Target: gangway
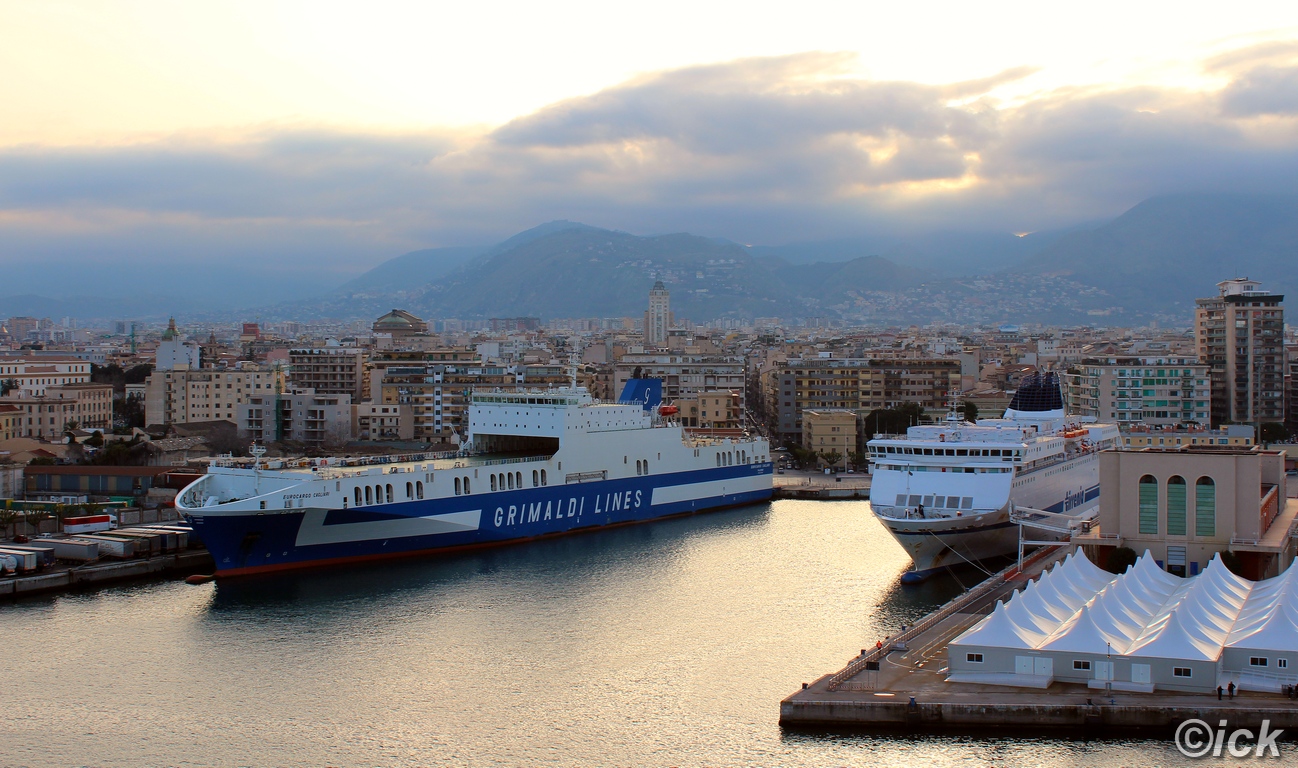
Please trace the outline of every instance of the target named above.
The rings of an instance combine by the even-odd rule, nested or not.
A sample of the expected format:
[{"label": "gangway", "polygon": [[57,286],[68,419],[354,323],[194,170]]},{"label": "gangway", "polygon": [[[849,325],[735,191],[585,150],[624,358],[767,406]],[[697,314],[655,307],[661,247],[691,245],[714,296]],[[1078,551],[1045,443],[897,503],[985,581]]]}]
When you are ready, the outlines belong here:
[{"label": "gangway", "polygon": [[[1075,531],[1089,531],[1093,523],[1094,513],[1083,517],[1020,506],[1011,504],[1009,515],[1010,522],[1018,525],[1019,536],[1018,545],[1018,562],[1021,568],[1023,561],[1025,546],[1059,546],[1069,540]],[[1023,538],[1025,526],[1060,534],[1061,538],[1052,540],[1031,540]]]}]

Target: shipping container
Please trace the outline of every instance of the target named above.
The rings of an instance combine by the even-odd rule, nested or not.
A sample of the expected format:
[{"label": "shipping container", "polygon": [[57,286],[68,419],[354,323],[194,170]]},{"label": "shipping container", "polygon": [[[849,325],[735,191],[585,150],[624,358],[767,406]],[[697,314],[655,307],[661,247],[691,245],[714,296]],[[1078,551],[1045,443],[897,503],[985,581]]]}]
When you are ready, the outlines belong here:
[{"label": "shipping container", "polygon": [[139,544],[137,548],[137,553],[146,556],[159,554],[163,549],[163,538],[160,533],[146,532],[135,529],[117,529],[108,534],[120,538],[128,538],[136,540]]},{"label": "shipping container", "polygon": [[160,524],[141,526],[151,530],[161,530],[173,533],[177,536],[176,546],[181,550],[189,548],[194,540],[193,533],[191,529],[175,526]]},{"label": "shipping container", "polygon": [[66,539],[51,539],[41,539],[41,546],[53,548],[56,558],[63,560],[82,562],[90,562],[99,558],[99,546],[98,542],[76,538]]},{"label": "shipping container", "polygon": [[192,528],[181,523],[174,523],[170,524],[157,524],[151,527],[162,528],[175,531],[186,535],[187,543],[181,544],[182,548],[186,547],[191,548],[200,548],[202,545],[201,538],[196,534]]},{"label": "shipping container", "polygon": [[99,543],[99,557],[112,557],[124,559],[128,559],[135,556],[137,544],[135,540],[112,537],[104,534],[87,534],[79,536],[80,539]]},{"label": "shipping container", "polygon": [[114,532],[120,534],[139,534],[159,537],[161,551],[166,552],[175,552],[179,547],[178,542],[178,538],[175,532],[165,529],[140,526],[120,529]]},{"label": "shipping container", "polygon": [[64,518],[63,529],[65,533],[74,534],[104,531],[110,530],[114,524],[114,518],[107,514]]},{"label": "shipping container", "polygon": [[37,553],[40,557],[42,566],[54,565],[56,558],[55,549],[42,543],[41,545],[29,544],[3,544],[3,548]]},{"label": "shipping container", "polygon": [[41,564],[41,557],[35,552],[26,552],[0,547],[0,555],[16,558],[17,569],[19,573],[33,573],[37,571]]}]

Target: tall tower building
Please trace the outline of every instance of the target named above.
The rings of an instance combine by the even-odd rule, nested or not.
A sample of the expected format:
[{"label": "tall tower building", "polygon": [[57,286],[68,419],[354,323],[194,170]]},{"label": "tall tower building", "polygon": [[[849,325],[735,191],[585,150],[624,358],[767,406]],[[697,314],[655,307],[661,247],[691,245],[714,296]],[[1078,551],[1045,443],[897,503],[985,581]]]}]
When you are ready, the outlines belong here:
[{"label": "tall tower building", "polygon": [[649,294],[649,306],[644,318],[644,342],[646,347],[662,347],[667,345],[668,331],[673,323],[669,293],[661,281],[656,281]]},{"label": "tall tower building", "polygon": [[1209,365],[1211,384],[1211,420],[1214,427],[1226,422],[1247,424],[1284,421],[1283,360],[1283,297],[1261,289],[1260,283],[1242,277],[1218,283],[1219,296],[1197,299],[1195,324],[1196,344],[1200,362]]}]

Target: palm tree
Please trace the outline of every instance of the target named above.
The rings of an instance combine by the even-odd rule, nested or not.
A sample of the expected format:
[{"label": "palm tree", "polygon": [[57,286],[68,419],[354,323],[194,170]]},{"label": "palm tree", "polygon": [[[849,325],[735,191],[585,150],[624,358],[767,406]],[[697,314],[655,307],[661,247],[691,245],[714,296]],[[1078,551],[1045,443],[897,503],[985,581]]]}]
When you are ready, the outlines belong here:
[{"label": "palm tree", "polygon": [[8,508],[0,509],[0,533],[5,538],[11,538],[13,534],[11,527],[23,516],[20,512],[16,510]]}]

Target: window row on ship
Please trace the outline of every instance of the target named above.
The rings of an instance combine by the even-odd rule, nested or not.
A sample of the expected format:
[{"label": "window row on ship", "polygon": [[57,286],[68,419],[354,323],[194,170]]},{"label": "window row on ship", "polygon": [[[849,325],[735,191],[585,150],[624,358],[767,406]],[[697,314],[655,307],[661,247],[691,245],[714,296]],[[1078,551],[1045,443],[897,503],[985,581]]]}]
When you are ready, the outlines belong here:
[{"label": "window row on ship", "polygon": [[928,448],[893,446],[881,446],[870,450],[873,456],[880,457],[887,455],[914,455],[937,456],[972,457],[1002,457],[1009,458],[1020,457],[1024,455],[1022,449],[952,448]]}]

